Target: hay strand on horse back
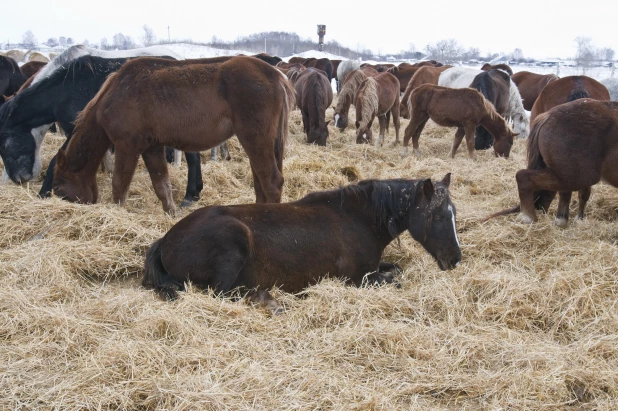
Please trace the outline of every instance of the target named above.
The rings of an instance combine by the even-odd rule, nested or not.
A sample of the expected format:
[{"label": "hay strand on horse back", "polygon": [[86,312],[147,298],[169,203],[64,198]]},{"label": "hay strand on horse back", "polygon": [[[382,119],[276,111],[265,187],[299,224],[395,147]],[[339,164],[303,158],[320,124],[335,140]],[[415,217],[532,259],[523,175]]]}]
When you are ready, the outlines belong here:
[{"label": "hay strand on horse back", "polygon": [[[526,141],[515,141],[508,161],[480,151],[475,163],[462,156],[447,158],[455,131],[428,123],[423,134],[423,158],[400,157],[401,147],[356,145],[353,127],[342,133],[331,124],[327,147],[307,146],[298,111],[293,110],[284,166],[283,202],[297,199],[311,192],[349,184],[349,179],[440,177],[452,171],[450,192],[457,209],[457,226],[464,259],[454,271],[442,272],[428,254],[405,233],[400,243],[387,248],[383,259],[401,265],[400,286],[351,288],[328,279],[296,296],[277,291],[272,294],[285,306],[285,314],[273,318],[266,311],[189,286],[176,302],[163,302],[139,285],[146,249],[178,220],[163,214],[141,159],[124,208],[112,204],[110,176],[97,174],[101,198],[97,205],[72,204],[58,199],[37,200],[40,181],[23,186],[5,185],[0,188],[0,277],[5,287],[0,303],[1,408],[244,409],[565,409],[569,408],[612,409],[618,408],[618,318],[616,314],[618,239],[618,191],[603,184],[594,185],[585,220],[560,229],[554,226],[555,205],[532,226],[519,225],[513,216],[478,223],[485,216],[513,205],[518,199],[514,174],[526,165]],[[255,199],[248,160],[236,138],[230,139],[231,162],[203,162],[204,189],[198,205],[253,203]],[[185,164],[170,170],[176,203],[182,201],[187,170]],[[50,133],[45,140],[42,154],[44,167],[65,139]]]}]

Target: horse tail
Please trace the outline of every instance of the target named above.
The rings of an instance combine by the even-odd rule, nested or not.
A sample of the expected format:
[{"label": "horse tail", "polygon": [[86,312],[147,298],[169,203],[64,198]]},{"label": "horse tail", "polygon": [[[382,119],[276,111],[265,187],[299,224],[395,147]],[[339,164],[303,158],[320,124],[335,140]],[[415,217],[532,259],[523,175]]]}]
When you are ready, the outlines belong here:
[{"label": "horse tail", "polygon": [[539,148],[539,138],[541,130],[543,126],[549,117],[548,113],[546,112],[537,117],[532,127],[529,137],[527,150],[528,166],[528,170],[538,170],[546,168],[546,166]]},{"label": "horse tail", "polygon": [[518,205],[511,208],[503,210],[499,212],[493,214],[485,218],[480,221],[482,223],[499,216],[504,216],[517,213],[521,211],[521,207],[522,206]]},{"label": "horse tail", "polygon": [[576,83],[576,87],[572,90],[567,99],[567,103],[572,101],[584,98],[589,98],[590,96],[587,90],[581,84],[579,80],[577,80]]},{"label": "horse tail", "polygon": [[378,114],[378,100],[377,83],[375,79],[371,77],[369,77],[358,90],[357,97],[360,101],[362,106],[361,109],[361,119],[359,129],[367,126],[373,117]]},{"label": "horse tail", "polygon": [[280,84],[284,90],[283,108],[279,118],[279,121],[276,139],[274,148],[275,156],[279,170],[283,171],[283,158],[286,144],[289,132],[288,128],[289,114],[294,108],[295,104],[295,90],[292,84],[288,80],[281,79]]},{"label": "horse tail", "polygon": [[173,279],[164,268],[161,259],[161,245],[163,237],[152,244],[146,254],[144,270],[144,276],[142,280],[142,284],[145,288],[154,289],[158,292],[161,298],[169,300],[174,300],[178,298],[177,291],[185,289],[184,288],[183,284]]}]

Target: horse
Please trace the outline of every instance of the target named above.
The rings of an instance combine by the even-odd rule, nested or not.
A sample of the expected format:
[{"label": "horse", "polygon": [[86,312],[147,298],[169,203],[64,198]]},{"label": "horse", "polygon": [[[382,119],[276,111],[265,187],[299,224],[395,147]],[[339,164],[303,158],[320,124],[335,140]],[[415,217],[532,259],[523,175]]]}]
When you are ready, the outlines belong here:
[{"label": "horse", "polygon": [[508,74],[509,76],[513,76],[513,72],[511,68],[511,67],[504,63],[493,65],[489,63],[485,63],[481,68],[480,70],[485,71],[495,70],[497,69],[502,70]]},{"label": "horse", "polygon": [[475,158],[474,143],[474,134],[477,126],[482,124],[495,138],[494,150],[496,155],[508,158],[513,141],[513,137],[517,135],[497,112],[491,103],[484,98],[482,94],[475,89],[467,88],[456,89],[429,84],[423,84],[415,89],[410,96],[411,118],[409,125],[405,128],[403,156],[407,155],[407,147],[411,137],[415,154],[420,155],[418,141],[421,133],[426,123],[430,118],[439,125],[449,127],[458,127],[450,154],[450,158],[453,158],[465,134],[469,158]]},{"label": "horse", "polygon": [[[524,139],[528,137],[530,125],[530,120],[524,109],[519,92],[516,85],[511,82],[509,90],[509,103],[504,117],[513,121],[513,127],[519,138]],[[439,78],[438,85],[453,88],[464,88],[469,86],[477,75],[483,72],[482,70],[462,67],[453,67],[441,73]]]},{"label": "horse", "polygon": [[290,67],[286,69],[284,68],[279,68],[281,71],[286,70],[284,73],[292,84],[294,85],[298,79],[301,74],[306,70],[306,67],[301,64],[297,63],[293,63],[295,64],[287,65]]},{"label": "horse", "polygon": [[429,64],[420,66],[408,83],[401,99],[400,108],[400,116],[406,119],[410,119],[409,104],[409,98],[413,90],[417,87],[423,84],[438,84],[438,80],[441,73],[447,69],[453,67],[449,65],[443,66],[436,66]]},{"label": "horse", "polygon": [[337,75],[338,69],[339,66],[342,61],[343,60],[334,59],[336,60],[331,59],[332,69],[332,76],[331,80],[334,79],[335,81],[336,88],[337,92],[340,88],[339,80]]},{"label": "horse", "polygon": [[[511,83],[509,75],[504,71],[500,69],[492,69],[487,71],[484,71],[476,76],[470,85],[470,87],[478,90],[492,104],[499,115],[504,116],[508,108],[510,96],[510,89]],[[489,149],[493,144],[493,137],[484,127],[480,126],[476,128],[475,143],[475,150],[482,150]]]},{"label": "horse", "polygon": [[388,69],[387,71],[395,76],[398,80],[400,84],[400,93],[404,93],[407,86],[410,80],[416,72],[420,67],[403,67],[395,66]]},{"label": "horse", "polygon": [[280,202],[283,183],[282,167],[283,155],[288,132],[288,115],[294,99],[294,90],[285,76],[271,65],[253,57],[234,57],[222,63],[212,63],[210,59],[202,59],[178,61],[154,58],[142,58],[129,61],[107,79],[99,91],[78,116],[75,133],[65,151],[59,150],[54,171],[53,188],[55,194],[69,201],[93,204],[99,199],[95,173],[104,153],[112,143],[115,148],[115,161],[112,182],[113,202],[123,205],[140,153],[150,174],[154,189],[166,212],[173,216],[176,212],[163,147],[170,146],[185,151],[200,151],[217,146],[235,134],[247,153],[253,174],[256,203]]},{"label": "horse", "polygon": [[282,59],[276,56],[272,56],[266,53],[260,53],[252,56],[252,57],[257,58],[275,67],[278,63],[282,62]]},{"label": "horse", "polygon": [[388,125],[388,121],[387,113],[391,113],[395,128],[396,138],[395,145],[399,144],[399,130],[400,126],[399,115],[399,82],[395,76],[388,72],[384,72],[368,78],[359,86],[355,97],[356,119],[356,128],[357,144],[372,143],[372,124],[377,115],[379,123],[379,134],[377,145],[382,146],[384,139],[384,135]]},{"label": "horse", "polygon": [[296,103],[301,111],[304,130],[307,135],[307,143],[325,146],[327,138],[329,134],[327,126],[329,122],[325,122],[325,112],[332,102],[333,98],[332,88],[325,73],[321,70],[313,68],[308,68],[300,74],[295,84],[296,98]]},{"label": "horse", "polygon": [[372,64],[370,63],[364,63],[360,65],[360,68],[369,67],[374,69],[379,73],[387,71],[392,68],[397,66],[393,65],[395,64],[387,63]]},{"label": "horse", "polygon": [[528,224],[537,221],[536,210],[547,211],[557,192],[559,193],[559,202],[555,222],[559,227],[568,224],[570,199],[573,191],[578,191],[578,218],[583,219],[586,204],[591,194],[591,187],[602,180],[618,189],[618,102],[604,101],[583,98],[559,105],[538,116],[534,123],[528,143],[528,169],[519,170],[516,174],[520,205],[495,214],[485,219],[520,212],[519,221]]},{"label": "horse", "polygon": [[359,69],[360,67],[360,62],[353,60],[345,60],[340,63],[338,67],[336,72],[337,80],[337,93],[340,93],[344,83],[349,73]]},{"label": "horse", "polygon": [[374,76],[378,74],[372,67],[365,67],[349,73],[344,82],[341,91],[338,95],[338,99],[337,104],[334,110],[334,117],[335,127],[339,128],[342,132],[348,125],[348,115],[350,107],[353,102],[359,86],[367,77]]},{"label": "horse", "polygon": [[327,75],[329,82],[333,79],[333,66],[331,62],[328,58],[322,58],[318,59],[314,58],[309,58],[300,63],[308,68],[313,67],[324,71]]},{"label": "horse", "polygon": [[581,76],[567,76],[551,82],[545,86],[541,92],[532,109],[530,118],[532,122],[541,114],[560,104],[583,98],[590,98],[598,100],[610,100],[609,92],[605,86],[596,80],[583,75]]},{"label": "horse", "polygon": [[[236,288],[242,291],[253,289],[252,295],[276,286],[289,293],[297,293],[324,277],[343,278],[348,283],[360,286],[366,282],[392,282],[382,271],[393,264],[381,263],[382,254],[386,246],[406,230],[435,260],[441,270],[452,270],[460,263],[462,256],[456,229],[456,209],[449,196],[450,172],[440,181],[425,179],[366,180],[334,190],[311,193],[296,202],[280,204],[254,204],[205,207],[195,211],[178,222],[161,238],[154,242],[146,254],[142,286],[157,291],[161,298],[174,300],[184,288],[184,282],[190,281],[201,287],[213,289],[217,293],[227,293]],[[275,314],[281,313],[281,306],[267,293],[264,298]],[[324,231],[325,226],[329,228],[328,235]]]},{"label": "horse", "polygon": [[608,90],[610,95],[610,100],[614,101],[618,101],[618,79],[614,78],[608,78],[606,79],[600,80],[600,83],[604,85]]},{"label": "horse", "polygon": [[[8,97],[16,93],[28,78],[21,70],[19,66],[15,60],[9,57],[0,55],[0,96],[4,96]],[[5,102],[5,98],[0,98],[0,106]]]},{"label": "horse", "polygon": [[526,71],[522,71],[516,73],[511,76],[511,80],[516,84],[523,99],[523,105],[526,110],[531,111],[534,104],[539,95],[545,86],[551,82],[559,79],[558,75],[552,74],[543,75]]},{"label": "horse", "polygon": [[292,57],[288,59],[288,63],[301,63],[301,65],[303,61],[307,59],[304,57]]},{"label": "horse", "polygon": [[29,78],[33,76],[43,67],[48,63],[46,62],[35,61],[31,61],[27,63],[26,63],[20,67],[21,70],[26,77]]},{"label": "horse", "polygon": [[[28,80],[18,94],[0,109],[0,145],[5,144],[4,150],[0,151],[5,164],[6,174],[16,183],[28,181],[40,174],[42,164],[40,154],[41,143],[52,122],[58,122],[67,139],[63,145],[65,149],[74,131],[74,122],[78,114],[96,94],[108,75],[117,70],[127,61],[127,57],[110,57],[119,54],[125,55],[129,53],[105,52],[80,46],[72,46],[38,71],[36,75]],[[185,201],[190,202],[199,197],[201,178],[199,155],[195,153],[186,153],[190,177]],[[51,193],[54,166],[56,161],[55,155],[50,162],[39,195],[47,198]],[[13,167],[19,158],[23,162],[31,164],[17,172]],[[165,49],[160,47],[151,48],[153,53],[165,53]],[[137,54],[144,55],[149,49],[136,49]],[[171,51],[160,56],[176,55]],[[87,54],[94,50],[98,56]]]}]

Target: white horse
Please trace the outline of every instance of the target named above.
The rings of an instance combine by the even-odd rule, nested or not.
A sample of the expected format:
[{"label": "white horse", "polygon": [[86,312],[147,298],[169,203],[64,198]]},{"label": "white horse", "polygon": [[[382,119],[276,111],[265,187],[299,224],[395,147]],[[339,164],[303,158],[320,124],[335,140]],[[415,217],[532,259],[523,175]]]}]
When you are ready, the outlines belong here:
[{"label": "white horse", "polygon": [[608,79],[600,80],[600,83],[604,84],[605,85],[609,92],[611,101],[618,101],[618,78],[606,78]]},{"label": "white horse", "polygon": [[[510,119],[513,123],[514,131],[519,134],[518,137],[524,139],[528,137],[530,129],[530,120],[524,109],[521,96],[515,84],[511,80],[509,92],[509,102],[505,118]],[[469,87],[475,77],[483,71],[477,69],[462,67],[454,67],[446,70],[440,74],[438,85],[453,88],[464,88]]]},{"label": "white horse", "polygon": [[339,86],[337,92],[339,92],[342,87],[344,82],[346,78],[349,73],[356,70],[360,68],[360,62],[353,60],[345,60],[340,63],[337,69],[337,73],[336,73]]}]

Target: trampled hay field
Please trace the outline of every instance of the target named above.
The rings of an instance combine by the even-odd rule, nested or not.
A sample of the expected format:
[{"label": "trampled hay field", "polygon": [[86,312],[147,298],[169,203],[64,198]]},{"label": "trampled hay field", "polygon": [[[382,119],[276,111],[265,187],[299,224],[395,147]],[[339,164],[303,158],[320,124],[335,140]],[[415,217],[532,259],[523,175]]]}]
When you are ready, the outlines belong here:
[{"label": "trampled hay field", "polygon": [[[298,296],[275,291],[274,295],[287,306],[285,314],[274,317],[264,310],[190,287],[177,302],[164,302],[140,285],[145,250],[177,221],[164,214],[142,164],[135,175],[126,206],[112,205],[110,176],[99,172],[100,204],[79,206],[58,199],[42,200],[35,198],[41,182],[0,187],[0,278],[5,289],[0,300],[0,409],[296,409],[375,410],[536,409],[618,409],[618,190],[603,184],[594,186],[585,221],[571,221],[565,230],[553,226],[554,207],[533,226],[517,224],[514,216],[479,223],[482,218],[518,202],[514,173],[525,166],[526,141],[516,141],[510,160],[495,158],[492,151],[478,153],[478,161],[469,160],[461,147],[455,159],[447,158],[455,130],[428,125],[420,139],[422,157],[401,157],[401,147],[393,148],[394,132],[392,125],[383,148],[357,144],[351,127],[344,134],[331,127],[327,147],[306,146],[299,111],[292,112],[284,168],[284,201],[293,201],[312,191],[336,188],[358,178],[440,178],[452,171],[451,195],[455,204],[463,261],[455,270],[444,272],[407,233],[387,248],[383,259],[403,266],[400,289],[394,286],[355,288],[327,279]],[[204,190],[198,206],[254,202],[251,174],[246,156],[235,138],[230,141],[232,161],[214,163],[203,157]],[[183,199],[187,168],[184,162],[181,168],[170,168],[178,204]],[[43,146],[44,167],[63,141],[63,137],[49,133]]]}]

